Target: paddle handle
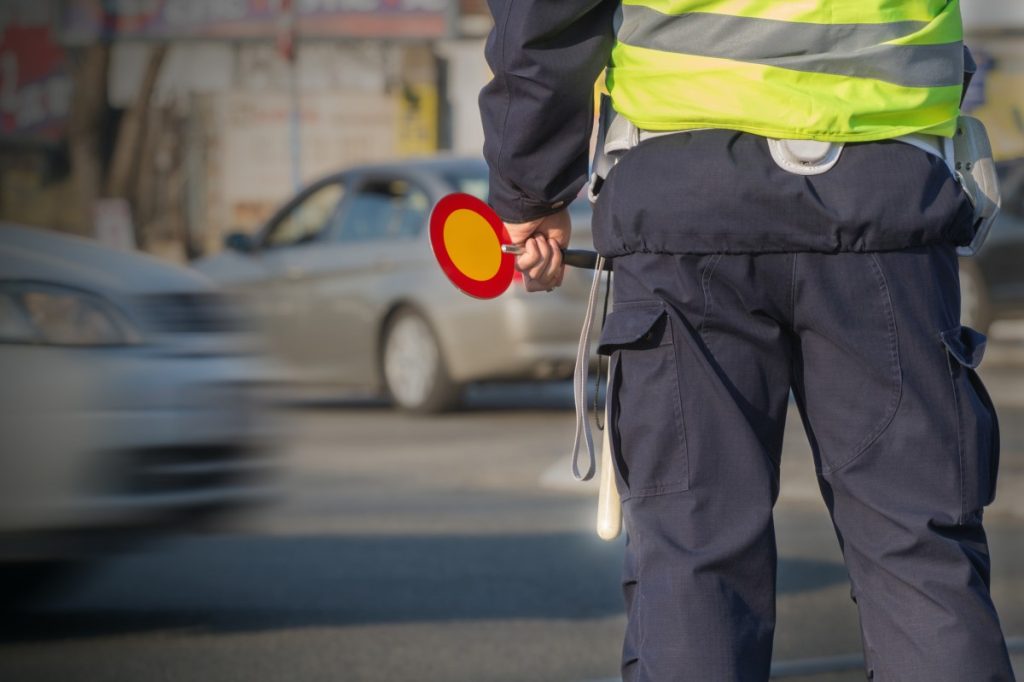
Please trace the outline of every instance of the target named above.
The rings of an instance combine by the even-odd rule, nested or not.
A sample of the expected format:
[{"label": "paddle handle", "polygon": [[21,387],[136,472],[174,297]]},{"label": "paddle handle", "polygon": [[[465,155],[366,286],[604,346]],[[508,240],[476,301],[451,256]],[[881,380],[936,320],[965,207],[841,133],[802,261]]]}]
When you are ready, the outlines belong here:
[{"label": "paddle handle", "polygon": [[[594,251],[581,249],[562,249],[563,259],[563,263],[570,266],[585,269],[595,269],[598,254]],[[515,255],[520,255],[525,252],[523,247],[516,245],[502,245],[501,249],[503,253]],[[612,269],[610,260],[606,260],[603,269],[609,271]]]}]

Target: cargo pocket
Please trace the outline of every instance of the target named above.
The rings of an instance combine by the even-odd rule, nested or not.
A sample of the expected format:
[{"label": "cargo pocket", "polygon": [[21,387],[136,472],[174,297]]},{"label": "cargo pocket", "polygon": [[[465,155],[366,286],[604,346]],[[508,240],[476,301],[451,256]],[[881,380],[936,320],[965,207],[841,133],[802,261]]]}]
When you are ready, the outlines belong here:
[{"label": "cargo pocket", "polygon": [[610,383],[608,391],[610,436],[621,499],[672,493],[687,490],[689,486],[689,472],[676,352],[673,342],[673,324],[661,302],[620,303],[608,316],[600,340],[599,353],[611,356]]},{"label": "cargo pocket", "polygon": [[986,336],[964,325],[941,333],[941,338],[947,352],[947,359],[956,406],[959,445],[961,484],[961,524],[978,518],[982,509],[994,500],[999,460],[999,428],[995,408],[976,370],[982,359],[986,343]]}]

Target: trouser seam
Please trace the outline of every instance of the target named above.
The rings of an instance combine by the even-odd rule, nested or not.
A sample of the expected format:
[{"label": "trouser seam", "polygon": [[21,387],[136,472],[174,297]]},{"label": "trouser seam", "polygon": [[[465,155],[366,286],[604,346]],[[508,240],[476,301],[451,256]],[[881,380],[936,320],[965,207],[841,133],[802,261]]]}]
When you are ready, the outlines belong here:
[{"label": "trouser seam", "polygon": [[899,356],[899,335],[895,315],[895,311],[887,281],[883,269],[876,253],[872,253],[869,257],[878,279],[879,286],[884,299],[886,316],[889,328],[890,346],[888,358],[895,375],[896,388],[892,393],[889,403],[890,414],[876,429],[868,434],[853,450],[853,454],[847,459],[833,466],[826,467],[823,459],[822,464],[822,474],[834,474],[858,459],[886,432],[896,418],[903,395],[902,369]]},{"label": "trouser seam", "polygon": [[961,399],[956,383],[954,361],[949,352],[944,350],[946,357],[946,362],[954,404],[955,414],[955,421],[957,436],[960,503],[960,513],[957,523],[963,526],[966,516],[966,471],[965,467],[966,447],[964,437],[963,416],[960,405]]},{"label": "trouser seam", "polygon": [[796,301],[797,263],[799,254],[794,252],[791,274],[790,297],[790,325],[795,328],[795,322],[796,318],[795,313]]},{"label": "trouser seam", "polygon": [[[637,625],[637,648],[636,653],[637,679],[642,676],[644,661],[644,649],[646,637],[646,629],[644,626],[644,620],[642,616],[643,610],[643,603],[645,598],[643,572],[644,562],[640,553],[638,550],[633,550],[637,552],[636,557],[636,596],[633,617],[635,617]],[[632,540],[638,540],[637,533],[633,531]]]},{"label": "trouser seam", "polygon": [[700,337],[704,337],[706,328],[706,324],[711,312],[711,307],[710,282],[716,269],[724,254],[714,254],[704,271],[701,278],[701,288],[704,298],[704,305],[699,330]]}]

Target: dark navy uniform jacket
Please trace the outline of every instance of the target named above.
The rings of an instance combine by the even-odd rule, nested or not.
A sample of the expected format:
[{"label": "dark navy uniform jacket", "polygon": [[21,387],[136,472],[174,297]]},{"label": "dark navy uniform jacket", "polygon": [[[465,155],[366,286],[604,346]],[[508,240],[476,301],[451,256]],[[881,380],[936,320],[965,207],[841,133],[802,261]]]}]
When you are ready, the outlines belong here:
[{"label": "dark navy uniform jacket", "polygon": [[[895,141],[847,144],[836,167],[821,176],[800,176],[783,171],[773,161],[763,137],[717,129],[648,140],[626,154],[603,185],[592,228],[596,247],[608,258],[629,253],[720,253],[885,251],[943,242],[961,244],[971,241],[971,205],[944,161],[910,145]],[[618,0],[489,0],[495,23],[485,53],[495,77],[479,95],[485,138],[484,153],[490,167],[490,204],[506,222],[523,222],[553,213],[576,198],[588,177],[588,156],[594,119],[594,83],[610,58]]]}]

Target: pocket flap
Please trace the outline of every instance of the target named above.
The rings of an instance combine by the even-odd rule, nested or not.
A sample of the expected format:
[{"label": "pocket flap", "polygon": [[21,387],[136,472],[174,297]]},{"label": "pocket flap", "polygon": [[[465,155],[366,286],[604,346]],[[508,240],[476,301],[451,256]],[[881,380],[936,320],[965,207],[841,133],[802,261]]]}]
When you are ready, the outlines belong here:
[{"label": "pocket flap", "polygon": [[961,326],[941,333],[941,338],[949,353],[962,365],[969,368],[977,368],[981,363],[987,343],[987,336],[967,326]]},{"label": "pocket flap", "polygon": [[665,304],[653,302],[649,304],[618,308],[609,313],[600,337],[598,353],[604,355],[610,355],[614,350],[628,346],[654,347],[671,341],[665,333],[665,324],[658,324],[665,316]]}]

